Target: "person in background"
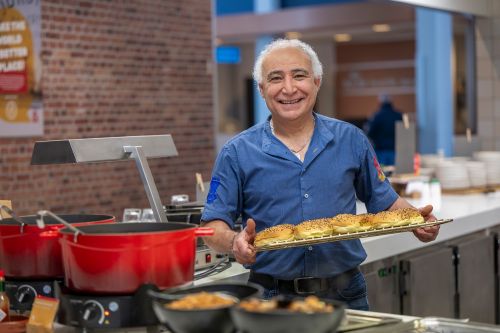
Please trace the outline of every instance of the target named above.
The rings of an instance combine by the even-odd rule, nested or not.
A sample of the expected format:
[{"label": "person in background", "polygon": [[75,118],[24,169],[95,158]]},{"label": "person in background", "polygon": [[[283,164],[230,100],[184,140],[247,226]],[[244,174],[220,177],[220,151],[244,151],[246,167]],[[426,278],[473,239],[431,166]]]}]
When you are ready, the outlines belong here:
[{"label": "person in background", "polygon": [[[296,225],[303,221],[333,216],[343,213],[356,214],[356,197],[363,201],[370,213],[407,207],[411,205],[396,194],[382,172],[369,141],[362,131],[351,124],[318,114],[313,111],[322,77],[322,66],[314,50],[303,41],[280,39],[269,44],[257,58],[254,68],[254,78],[271,114],[266,121],[249,128],[228,141],[219,153],[214,166],[208,195],[201,219],[204,226],[215,228],[215,235],[203,238],[207,244],[218,252],[233,253],[237,261],[251,270],[249,281],[263,286],[265,299],[277,295],[311,295],[344,301],[352,309],[368,310],[366,283],[358,267],[367,257],[359,239],[256,253],[253,243],[257,232],[269,227],[287,223]],[[440,227],[415,229],[414,234],[420,240],[426,242],[434,240]],[[430,205],[419,210],[426,220],[435,219]],[[245,227],[241,232],[233,231],[234,223],[241,216]]]},{"label": "person in background", "polygon": [[368,130],[367,134],[372,142],[379,162],[383,165],[395,165],[395,125],[397,121],[402,121],[402,116],[400,112],[394,108],[388,95],[380,95],[380,107],[374,114],[368,123]]}]

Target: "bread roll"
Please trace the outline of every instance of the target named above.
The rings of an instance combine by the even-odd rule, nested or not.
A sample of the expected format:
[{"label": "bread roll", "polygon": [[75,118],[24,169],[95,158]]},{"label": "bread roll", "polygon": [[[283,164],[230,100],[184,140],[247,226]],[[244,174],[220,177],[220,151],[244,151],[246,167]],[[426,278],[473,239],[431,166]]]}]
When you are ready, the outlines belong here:
[{"label": "bread roll", "polygon": [[294,231],[295,227],[290,224],[281,224],[268,228],[267,228],[256,234],[254,242],[254,245],[258,247],[271,244],[280,241],[288,241],[294,239]]},{"label": "bread roll", "polygon": [[423,223],[424,219],[418,210],[414,208],[405,208],[389,211],[383,211],[378,213],[373,216],[372,221],[372,225],[376,228],[385,228],[389,227],[402,226],[410,224],[419,223]]},{"label": "bread roll", "polygon": [[372,221],[374,215],[372,214],[361,214],[359,215],[355,215],[359,222],[359,226],[356,231],[362,232],[371,230],[373,228]]},{"label": "bread roll", "polygon": [[401,209],[395,210],[398,216],[396,223],[394,223],[394,226],[402,226],[410,224],[418,223],[422,223],[425,222],[424,218],[416,208],[405,208]]},{"label": "bread roll", "polygon": [[332,228],[334,233],[340,234],[345,233],[355,232],[360,226],[359,218],[356,217],[356,215],[348,214],[340,214],[328,220]]},{"label": "bread roll", "polygon": [[295,239],[305,239],[319,237],[328,236],[332,235],[333,231],[331,224],[329,223],[327,219],[317,219],[313,220],[305,221],[299,224],[295,228]]},{"label": "bread roll", "polygon": [[371,220],[371,225],[375,228],[386,228],[394,226],[397,222],[399,218],[398,212],[394,211],[381,211],[373,216]]}]

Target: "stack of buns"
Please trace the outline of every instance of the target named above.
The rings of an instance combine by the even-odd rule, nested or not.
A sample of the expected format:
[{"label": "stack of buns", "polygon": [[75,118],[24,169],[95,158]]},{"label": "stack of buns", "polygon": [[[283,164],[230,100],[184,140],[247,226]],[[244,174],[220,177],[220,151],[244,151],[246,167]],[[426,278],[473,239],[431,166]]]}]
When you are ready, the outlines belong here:
[{"label": "stack of buns", "polygon": [[254,245],[258,247],[272,244],[278,242],[282,242],[315,238],[348,233],[361,232],[418,223],[423,223],[424,219],[416,208],[404,208],[390,211],[383,211],[376,214],[362,214],[358,215],[348,214],[340,214],[334,217],[311,220],[305,221],[295,226],[290,224],[283,224],[274,226],[263,230],[256,235]]}]

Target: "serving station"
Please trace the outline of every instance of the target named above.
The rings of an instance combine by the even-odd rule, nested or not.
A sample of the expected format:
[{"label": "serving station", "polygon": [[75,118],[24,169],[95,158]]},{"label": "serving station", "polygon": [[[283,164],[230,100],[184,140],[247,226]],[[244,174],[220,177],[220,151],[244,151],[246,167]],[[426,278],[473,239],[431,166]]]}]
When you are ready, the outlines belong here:
[{"label": "serving station", "polygon": [[[156,220],[161,222],[117,223],[113,216],[67,214],[57,215],[42,210],[36,215],[19,217],[9,209],[10,218],[0,222],[0,262],[7,275],[7,291],[12,301],[12,310],[22,313],[30,312],[32,301],[39,295],[57,298],[61,303],[54,328],[56,332],[98,331],[103,332],[182,332],[180,317],[162,317],[163,305],[155,305],[155,297],[174,290],[190,288],[213,289],[218,285],[245,286],[249,272],[238,263],[228,261],[229,257],[199,250],[207,250],[200,236],[208,236],[214,232],[198,226],[203,206],[196,203],[163,206],[147,163],[147,158],[173,156],[177,154],[172,137],[166,136],[153,136],[87,139],[40,142],[35,145],[32,164],[75,163],[89,163],[125,160],[135,160]],[[438,240],[430,244],[417,241],[409,231],[416,226],[406,226],[349,235],[350,238],[360,238],[369,255],[363,266],[370,290],[379,290],[370,286],[372,276],[369,267],[389,258],[451,240],[457,237],[494,227],[500,224],[500,202],[496,193],[465,196],[444,196],[439,210],[434,213],[440,220],[432,224],[443,224]],[[434,319],[392,309],[381,312],[370,312],[346,310],[344,322],[330,331],[391,332],[500,332],[499,327],[448,319]],[[309,244],[285,244],[285,246],[303,246],[305,251],[310,251],[315,243],[339,240],[344,236],[333,236],[328,239],[315,240]],[[210,276],[205,270],[195,274],[195,267],[209,268]],[[366,212],[362,204],[357,207],[357,214]],[[420,202],[411,202],[418,207]]]}]

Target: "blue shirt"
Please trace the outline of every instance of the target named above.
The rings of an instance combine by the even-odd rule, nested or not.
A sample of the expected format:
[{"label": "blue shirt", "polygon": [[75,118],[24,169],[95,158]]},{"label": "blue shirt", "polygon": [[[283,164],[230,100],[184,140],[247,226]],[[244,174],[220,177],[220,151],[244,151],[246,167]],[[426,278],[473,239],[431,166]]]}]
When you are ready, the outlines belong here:
[{"label": "blue shirt", "polygon": [[[286,223],[295,224],[307,220],[334,216],[341,213],[356,213],[356,197],[365,203],[369,212],[376,212],[387,209],[398,197],[381,171],[370,143],[361,130],[347,123],[320,115],[314,114],[316,120],[314,132],[303,163],[280,141],[273,135],[268,121],[258,124],[234,137],[224,146],[217,158],[214,168],[209,192],[202,217],[202,221],[222,220],[232,227],[241,213],[244,222],[250,217],[255,220],[257,232],[274,225]],[[357,266],[367,257],[359,239],[305,247],[259,252],[255,263],[247,267],[257,272],[271,275],[280,279],[291,279],[304,276],[325,277],[334,276]]]}]

